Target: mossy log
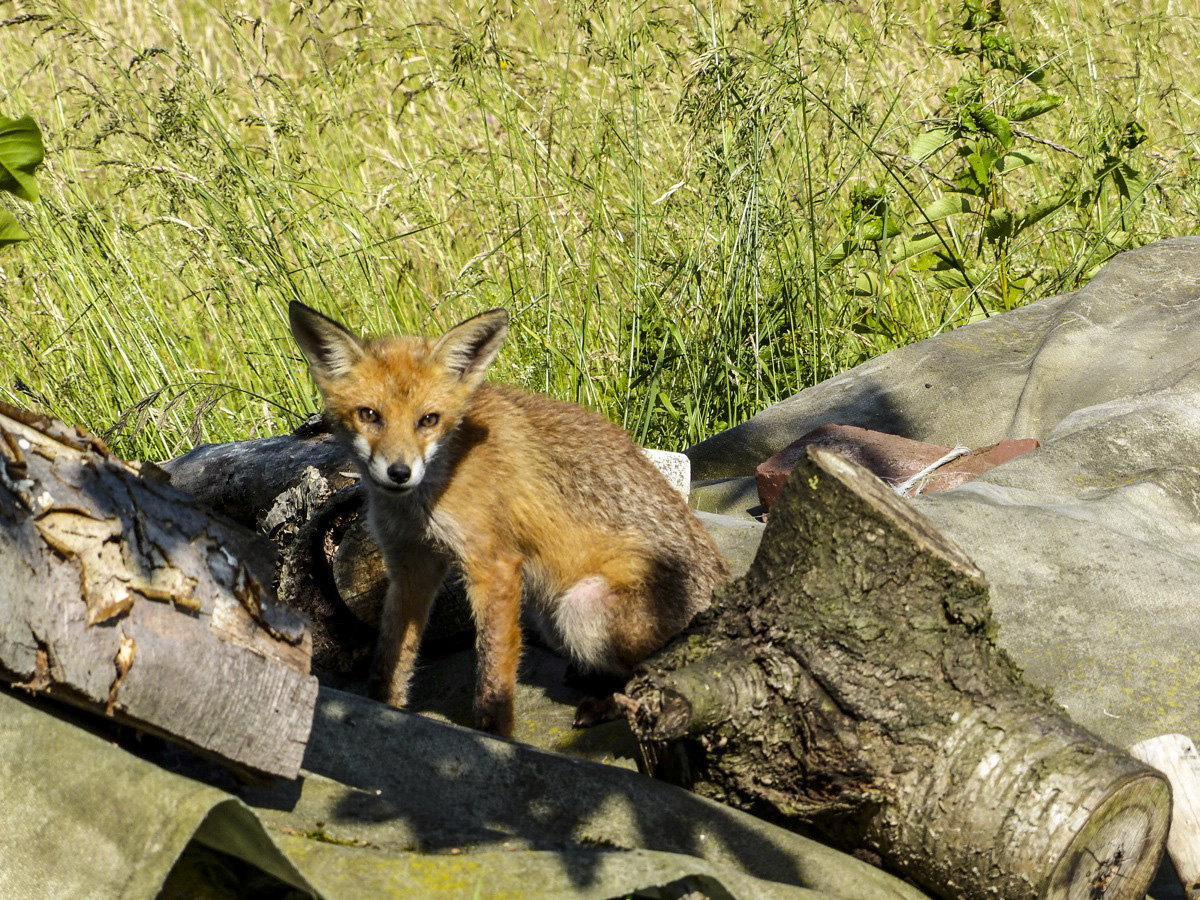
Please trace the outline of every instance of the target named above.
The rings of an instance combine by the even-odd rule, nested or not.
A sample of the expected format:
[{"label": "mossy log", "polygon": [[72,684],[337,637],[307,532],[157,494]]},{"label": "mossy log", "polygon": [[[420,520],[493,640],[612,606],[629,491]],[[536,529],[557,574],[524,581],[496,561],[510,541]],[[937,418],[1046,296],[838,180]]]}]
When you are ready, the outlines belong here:
[{"label": "mossy log", "polygon": [[313,716],[318,684],[309,672],[311,645],[302,619],[274,604],[270,591],[273,548],[258,536],[214,515],[168,484],[160,472],[119,460],[99,440],[56,421],[0,404],[0,581],[5,591],[0,610],[0,677],[31,692],[47,694],[163,736],[250,770],[293,777],[298,773]]},{"label": "mossy log", "polygon": [[681,638],[650,659],[626,689],[630,719],[652,773],[763,817],[815,830],[842,848],[869,852],[931,891],[946,898],[1142,898],[1163,853],[1170,811],[1170,788],[1159,774],[1070,721],[1044,692],[1028,684],[997,642],[985,581],[968,558],[869,472],[837,455],[817,448],[798,464],[769,522],[757,559],[745,577],[731,584]]}]

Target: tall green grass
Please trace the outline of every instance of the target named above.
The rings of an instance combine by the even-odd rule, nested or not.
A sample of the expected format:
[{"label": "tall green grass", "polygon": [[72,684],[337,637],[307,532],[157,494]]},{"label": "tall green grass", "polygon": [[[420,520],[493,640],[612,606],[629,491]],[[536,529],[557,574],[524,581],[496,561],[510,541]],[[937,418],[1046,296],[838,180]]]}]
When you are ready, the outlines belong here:
[{"label": "tall green grass", "polygon": [[[0,397],[106,434],[123,455],[163,460],[201,441],[233,440],[291,429],[317,402],[286,328],[286,303],[296,298],[365,330],[435,331],[486,307],[507,306],[516,320],[496,376],[600,409],[646,444],[679,448],[745,419],[765,406],[884,351],[1079,285],[1120,250],[1195,230],[1200,188],[1195,131],[1200,77],[1186,62],[1200,35],[1197,20],[1168,4],[1054,0],[1008,5],[991,34],[1031,68],[1003,68],[1000,51],[984,54],[959,7],[932,21],[917,2],[645,5],[629,1],[510,4],[407,2],[0,2],[0,114],[37,116],[48,144],[39,204],[9,203],[33,239],[0,251]],[[971,149],[996,142],[962,98],[974,78],[975,109],[1000,113],[1045,92],[1063,98],[1061,106],[1020,124],[1005,151],[1024,155],[955,216],[930,217],[938,198],[954,197]],[[1007,238],[996,229],[1052,197],[1063,202]],[[956,137],[922,160],[916,142],[939,127]],[[906,255],[905,242],[930,239],[922,252]],[[1134,122],[1148,139],[1127,140]]]}]

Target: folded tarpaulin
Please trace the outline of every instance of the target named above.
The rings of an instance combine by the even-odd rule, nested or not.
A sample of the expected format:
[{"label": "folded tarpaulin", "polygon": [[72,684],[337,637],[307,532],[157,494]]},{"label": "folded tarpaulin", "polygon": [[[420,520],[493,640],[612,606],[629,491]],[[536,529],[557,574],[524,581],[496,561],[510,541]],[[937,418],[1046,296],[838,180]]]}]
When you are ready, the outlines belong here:
[{"label": "folded tarpaulin", "polygon": [[[186,877],[261,871],[276,879],[275,887],[332,898],[372,896],[556,897],[675,896],[693,889],[713,897],[874,897],[913,900],[925,895],[865,863],[746,815],[620,767],[587,762],[394,710],[358,696],[322,688],[301,778],[246,785],[226,777],[224,790],[168,770],[72,723],[73,713],[0,691],[0,897],[155,897],[179,860],[197,846],[250,866],[192,865]],[[180,872],[172,883],[179,896]]]}]

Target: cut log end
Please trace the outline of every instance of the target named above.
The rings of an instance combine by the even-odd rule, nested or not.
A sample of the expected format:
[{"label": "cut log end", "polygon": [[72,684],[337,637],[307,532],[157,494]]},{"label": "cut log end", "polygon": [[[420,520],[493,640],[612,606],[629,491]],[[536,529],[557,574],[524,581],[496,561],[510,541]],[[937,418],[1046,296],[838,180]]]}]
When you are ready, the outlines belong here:
[{"label": "cut log end", "polygon": [[1073,723],[1021,674],[996,642],[985,581],[963,552],[869,472],[833,454],[809,448],[780,496],[753,566],[687,634],[650,659],[625,691],[640,703],[632,725],[657,775],[684,783],[703,795],[749,810],[771,809],[775,815],[821,831],[836,845],[869,851],[937,896],[949,898],[1106,898],[1143,896],[1160,862],[1170,813],[1170,788],[1161,776]]},{"label": "cut log end", "polygon": [[[958,545],[937,530],[908,503],[866,468],[833,451],[818,446],[808,449],[808,457],[818,468],[838,479],[843,490],[847,488],[857,494],[860,500],[875,508],[887,517],[892,527],[907,534],[922,550],[941,559],[967,577],[983,580],[983,573]],[[810,489],[817,490],[815,483]]]},{"label": "cut log end", "polygon": [[1055,865],[1042,896],[1056,900],[1112,900],[1143,897],[1161,861],[1162,850],[1170,821],[1170,790],[1164,780],[1149,772],[1134,776],[1114,789],[1095,810]]},{"label": "cut log end", "polygon": [[638,690],[634,690],[624,711],[639,741],[653,743],[677,740],[688,733],[693,722],[693,709],[690,700],[678,691],[663,687],[644,687]]}]

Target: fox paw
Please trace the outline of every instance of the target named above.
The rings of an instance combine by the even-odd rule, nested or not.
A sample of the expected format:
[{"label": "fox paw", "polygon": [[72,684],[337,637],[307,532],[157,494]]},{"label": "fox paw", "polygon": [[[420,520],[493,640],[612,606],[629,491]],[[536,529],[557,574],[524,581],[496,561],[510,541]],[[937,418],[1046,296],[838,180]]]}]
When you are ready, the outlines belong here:
[{"label": "fox paw", "polygon": [[513,731],[513,721],[514,717],[512,708],[494,707],[490,708],[477,708],[476,713],[476,729],[482,731],[511,739]]}]

